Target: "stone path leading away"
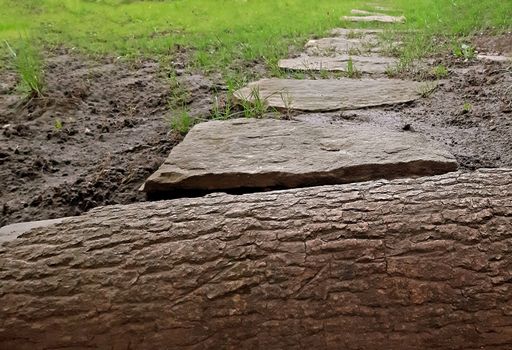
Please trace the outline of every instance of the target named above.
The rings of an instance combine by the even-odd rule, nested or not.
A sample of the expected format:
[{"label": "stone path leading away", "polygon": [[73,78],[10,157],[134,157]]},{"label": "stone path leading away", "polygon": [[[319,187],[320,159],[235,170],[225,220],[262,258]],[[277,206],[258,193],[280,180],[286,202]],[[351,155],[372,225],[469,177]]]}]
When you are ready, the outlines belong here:
[{"label": "stone path leading away", "polygon": [[173,149],[169,157],[157,172],[145,184],[145,192],[200,190],[205,191],[216,191],[240,189],[290,188],[308,186],[356,182],[369,180],[434,175],[457,170],[457,164],[454,158],[439,145],[416,133],[386,130],[365,126],[353,125],[342,128],[328,128],[303,122],[271,119],[237,119],[226,121],[212,121],[195,126],[186,137],[184,141]]},{"label": "stone path leading away", "polygon": [[[212,121],[195,126],[180,145],[176,146],[160,169],[147,180],[143,189],[152,196],[158,197],[158,193],[173,197],[193,192],[256,190],[310,186],[363,181],[383,178],[412,177],[438,174],[457,170],[456,160],[438,144],[416,133],[351,124],[346,124],[341,127],[328,127],[310,122],[306,113],[301,122],[285,120],[244,120]],[[263,104],[276,110],[311,112],[316,113],[349,110],[406,103],[420,98],[433,85],[420,82],[383,78],[383,72],[398,61],[394,58],[381,56],[378,36],[380,29],[338,29],[331,30],[332,37],[310,40],[305,47],[305,53],[299,57],[280,60],[279,66],[286,69],[310,71],[350,71],[349,66],[368,75],[363,79],[264,79],[251,83],[233,94],[240,103]],[[373,18],[375,13],[356,10],[352,13]]]},{"label": "stone path leading away", "polygon": [[[293,58],[283,59],[278,62],[278,66],[282,69],[300,71],[323,71],[346,72],[355,71],[359,73],[374,74],[379,74],[383,75],[389,68],[396,66],[398,60],[393,57],[387,57],[381,54],[382,49],[379,45],[379,40],[378,35],[383,31],[376,29],[352,29],[336,28],[331,31],[331,37],[322,38],[308,41],[305,46],[305,52],[298,57]],[[399,43],[395,43],[391,45],[399,45]]]},{"label": "stone path leading away", "polygon": [[431,88],[427,83],[384,78],[376,79],[355,79],[343,78],[341,79],[309,80],[279,79],[264,79],[251,83],[246,87],[235,92],[235,98],[252,102],[258,99],[264,100],[267,105],[272,108],[317,112],[356,109],[409,102],[421,97],[422,91]]}]

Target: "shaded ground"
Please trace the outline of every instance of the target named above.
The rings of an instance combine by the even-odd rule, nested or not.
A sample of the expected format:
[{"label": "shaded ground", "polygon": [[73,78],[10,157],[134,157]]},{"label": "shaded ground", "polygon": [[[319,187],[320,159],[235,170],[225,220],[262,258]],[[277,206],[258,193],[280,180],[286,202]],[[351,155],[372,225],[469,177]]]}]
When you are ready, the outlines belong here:
[{"label": "shaded ground", "polygon": [[[145,200],[138,188],[149,175],[158,168],[180,137],[170,132],[165,116],[169,114],[168,102],[171,94],[169,86],[157,64],[150,61],[128,64],[109,59],[93,61],[65,52],[59,52],[47,62],[47,96],[43,99],[27,101],[15,92],[16,81],[13,73],[0,72],[0,213],[0,226],[10,223],[75,215],[97,206],[117,203],[122,204]],[[423,133],[446,144],[464,168],[512,166],[512,72],[509,65],[501,63],[465,62],[453,60],[449,66],[450,76],[429,98],[407,105],[330,114],[301,115],[296,118],[325,124],[365,123]],[[190,92],[186,98],[194,115],[207,116],[215,88],[212,83],[200,76],[184,76],[180,78]],[[62,128],[58,127],[57,120],[62,121]]]}]

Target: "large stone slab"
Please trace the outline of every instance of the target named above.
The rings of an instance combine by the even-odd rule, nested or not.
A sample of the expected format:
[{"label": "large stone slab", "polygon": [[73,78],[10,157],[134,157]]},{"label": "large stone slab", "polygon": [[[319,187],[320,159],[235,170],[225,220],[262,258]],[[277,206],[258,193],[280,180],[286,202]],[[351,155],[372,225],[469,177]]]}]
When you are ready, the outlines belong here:
[{"label": "large stone slab", "polygon": [[241,189],[286,188],[355,182],[359,181],[439,174],[456,170],[457,164],[454,158],[441,146],[416,133],[396,131],[372,127],[352,126],[327,128],[302,122],[270,119],[237,119],[226,121],[213,121],[197,125],[191,130],[182,143],[175,147],[160,169],[147,180],[143,189],[148,193],[194,190],[211,191]]},{"label": "large stone slab", "polygon": [[391,57],[375,56],[361,56],[339,55],[331,57],[327,56],[313,56],[304,55],[294,58],[280,60],[278,64],[280,68],[284,69],[306,71],[319,71],[323,70],[330,71],[339,71],[346,72],[350,60],[352,60],[353,68],[358,71],[363,73],[380,74],[385,73],[388,68],[394,66],[398,63],[397,59]]},{"label": "large stone slab", "polygon": [[345,110],[403,103],[412,101],[421,97],[421,92],[430,87],[425,83],[392,79],[355,79],[344,78],[340,79],[305,80],[283,79],[264,79],[251,83],[247,86],[235,92],[235,99],[252,102],[257,98],[265,101],[269,107],[281,109],[308,111],[326,111]]}]

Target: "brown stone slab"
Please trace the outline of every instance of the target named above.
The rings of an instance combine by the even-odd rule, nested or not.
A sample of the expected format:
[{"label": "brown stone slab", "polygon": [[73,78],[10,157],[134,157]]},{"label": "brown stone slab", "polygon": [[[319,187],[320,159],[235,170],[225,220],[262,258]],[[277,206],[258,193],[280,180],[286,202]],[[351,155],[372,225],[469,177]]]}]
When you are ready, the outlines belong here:
[{"label": "brown stone slab", "polygon": [[346,72],[348,63],[351,59],[353,64],[353,68],[359,72],[365,73],[378,74],[385,73],[388,68],[394,66],[398,63],[397,59],[389,57],[377,56],[361,56],[339,55],[331,57],[327,56],[313,56],[304,55],[294,58],[280,60],[278,64],[280,68],[284,69],[306,71],[319,71],[323,70],[330,71],[341,71]]},{"label": "brown stone slab", "polygon": [[420,98],[421,92],[428,88],[426,83],[393,79],[355,79],[344,78],[340,79],[305,80],[283,79],[264,79],[251,83],[247,86],[235,92],[235,99],[253,102],[257,98],[264,101],[272,108],[307,111],[324,111],[347,110],[409,102]]},{"label": "brown stone slab", "polygon": [[203,191],[216,191],[242,189],[287,188],[343,183],[380,179],[439,174],[456,170],[457,164],[453,156],[438,144],[427,139],[420,134],[372,127],[353,126],[328,128],[303,122],[269,119],[236,119],[227,121],[213,121],[197,125],[191,130],[182,143],[175,147],[160,169],[146,181],[144,190],[150,193],[194,190]]}]

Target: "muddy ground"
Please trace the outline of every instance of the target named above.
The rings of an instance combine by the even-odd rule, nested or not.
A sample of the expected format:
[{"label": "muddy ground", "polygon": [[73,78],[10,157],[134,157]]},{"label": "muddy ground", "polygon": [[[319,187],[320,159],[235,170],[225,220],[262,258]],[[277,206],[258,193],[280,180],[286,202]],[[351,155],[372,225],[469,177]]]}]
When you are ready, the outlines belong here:
[{"label": "muddy ground", "polygon": [[[144,195],[137,190],[147,177],[158,168],[170,151],[182,138],[171,131],[167,119],[170,113],[169,101],[172,94],[166,75],[156,62],[148,61],[126,63],[113,59],[94,60],[60,49],[48,56],[46,71],[47,90],[44,97],[28,100],[16,90],[17,82],[15,74],[7,69],[0,73],[0,226],[11,223],[76,215],[95,207],[110,204],[123,204],[145,200]],[[444,143],[459,160],[461,168],[471,170],[483,167],[512,166],[512,69],[510,64],[457,60],[446,57],[438,59],[448,64],[450,75],[431,96],[411,104],[323,115],[299,115],[295,118],[329,124],[362,123],[402,129],[406,132],[419,132]],[[207,119],[215,91],[223,87],[200,75],[182,74],[179,79],[189,92],[187,102],[193,115]],[[497,51],[494,47],[484,49]]]}]

